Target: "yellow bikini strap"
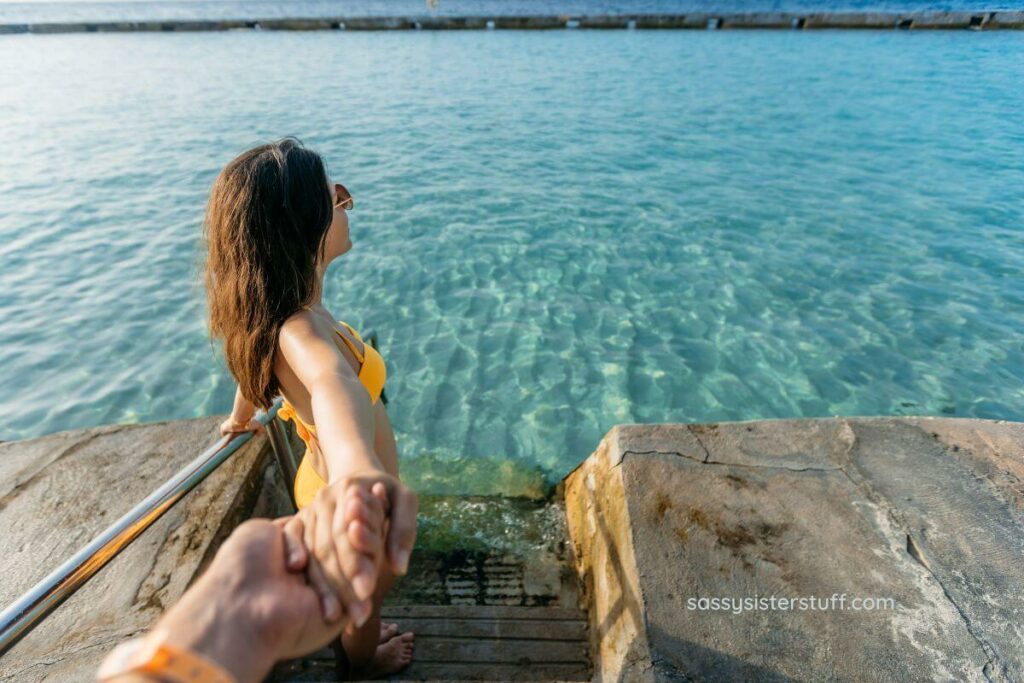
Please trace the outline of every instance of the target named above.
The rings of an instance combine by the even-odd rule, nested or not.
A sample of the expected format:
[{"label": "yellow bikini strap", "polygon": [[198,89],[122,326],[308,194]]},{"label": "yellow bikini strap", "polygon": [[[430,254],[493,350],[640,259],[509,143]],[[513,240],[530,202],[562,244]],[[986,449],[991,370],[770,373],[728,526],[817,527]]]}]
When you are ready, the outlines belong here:
[{"label": "yellow bikini strap", "polygon": [[336,330],[337,333],[351,350],[361,365],[365,360],[365,343],[352,327],[342,321],[338,321],[340,324],[345,326],[353,336],[357,338],[364,347],[363,353],[360,353],[354,345],[340,330]]}]

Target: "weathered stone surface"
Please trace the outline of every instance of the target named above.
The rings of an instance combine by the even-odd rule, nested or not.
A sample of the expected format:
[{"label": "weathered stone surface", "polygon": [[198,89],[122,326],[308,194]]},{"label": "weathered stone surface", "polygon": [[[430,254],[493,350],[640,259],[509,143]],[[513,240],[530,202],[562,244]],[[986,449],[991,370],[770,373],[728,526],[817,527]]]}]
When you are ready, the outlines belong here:
[{"label": "weathered stone surface", "polygon": [[790,28],[793,23],[793,15],[789,13],[775,12],[754,12],[728,16],[723,17],[721,28]]},{"label": "weathered stone surface", "polygon": [[986,24],[986,28],[1024,29],[1024,11],[1001,11],[993,13],[990,21]]},{"label": "weathered stone surface", "polygon": [[589,609],[591,652],[598,680],[615,681],[648,680],[651,666],[651,657],[644,625],[644,607],[628,516],[626,494],[618,469],[622,462],[617,443],[618,431],[616,427],[601,443],[596,452],[565,480],[564,491],[568,527],[574,546],[574,553]]},{"label": "weathered stone surface", "polygon": [[[0,604],[8,605],[218,439],[217,427],[222,416],[201,419],[130,426],[112,426],[58,433],[32,440],[0,443],[0,575]],[[272,462],[265,437],[257,437],[244,446],[22,640],[0,660],[0,681],[88,681],[106,652],[121,641],[146,629],[164,608],[175,602],[234,526],[250,514]],[[278,504],[264,494],[261,510],[270,515],[279,512]]]},{"label": "weathered stone surface", "polygon": [[303,31],[312,30],[323,30],[335,28],[330,19],[299,18],[297,19],[269,19],[261,21],[262,28],[276,30],[299,30]]},{"label": "weathered stone surface", "polygon": [[580,17],[579,22],[579,27],[586,29],[623,29],[627,28],[631,18],[625,16],[601,15],[599,16]]},{"label": "weathered stone surface", "polygon": [[[755,422],[712,425],[621,426],[608,433],[597,452],[566,479],[565,492],[569,526],[590,603],[592,650],[603,679],[654,680],[1023,680],[1024,660],[1024,424],[928,418],[867,418]],[[844,609],[800,609],[799,602],[787,609],[700,610],[697,598],[829,598],[844,595]],[[854,597],[893,600],[892,609],[852,610]]]},{"label": "weathered stone surface", "polygon": [[978,16],[982,24],[987,17],[986,13],[956,12],[940,12],[936,11],[915,13],[912,16],[912,28],[917,29],[962,29],[970,27],[972,17]]},{"label": "weathered stone surface", "polygon": [[868,29],[893,29],[903,15],[887,13],[871,13],[837,12],[835,13],[815,13],[807,15],[805,25],[807,29],[821,28]]},{"label": "weathered stone surface", "polygon": [[522,16],[505,16],[494,18],[496,28],[501,29],[528,29],[537,30],[565,28],[567,20],[565,17],[543,16],[528,17]]},{"label": "weathered stone surface", "polygon": [[636,17],[636,25],[638,29],[662,29],[705,28],[707,23],[706,15],[691,15],[641,15]]}]

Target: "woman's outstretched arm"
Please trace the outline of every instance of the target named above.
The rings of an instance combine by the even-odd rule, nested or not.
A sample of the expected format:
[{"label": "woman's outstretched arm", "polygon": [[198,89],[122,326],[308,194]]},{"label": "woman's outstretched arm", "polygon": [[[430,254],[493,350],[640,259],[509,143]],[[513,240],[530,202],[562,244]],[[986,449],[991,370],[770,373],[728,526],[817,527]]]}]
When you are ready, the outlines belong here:
[{"label": "woman's outstretched arm", "polygon": [[326,465],[329,483],[358,472],[383,469],[374,451],[374,416],[369,395],[334,341],[335,332],[317,316],[300,314],[289,320],[280,333],[280,359],[309,392],[317,439]]},{"label": "woman's outstretched arm", "polygon": [[[405,574],[415,538],[418,502],[415,494],[384,468],[375,450],[375,415],[369,395],[335,342],[335,332],[327,322],[316,316],[300,314],[292,317],[281,330],[279,346],[283,373],[297,378],[309,391],[317,438],[325,463],[331,488],[342,490],[354,486],[359,489],[364,499],[372,502],[383,491],[388,523],[382,550],[393,573],[400,575]],[[372,556],[378,553],[366,549]]]}]

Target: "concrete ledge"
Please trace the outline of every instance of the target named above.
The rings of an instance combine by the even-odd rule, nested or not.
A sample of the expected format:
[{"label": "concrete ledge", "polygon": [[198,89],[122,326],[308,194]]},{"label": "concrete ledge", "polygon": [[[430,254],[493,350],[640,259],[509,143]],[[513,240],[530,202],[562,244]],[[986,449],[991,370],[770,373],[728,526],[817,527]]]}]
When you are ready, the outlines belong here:
[{"label": "concrete ledge", "polygon": [[803,28],[808,29],[881,29],[890,30],[898,26],[900,22],[913,17],[907,14],[887,13],[815,13],[807,15]]},{"label": "concrete ledge", "polygon": [[918,29],[931,29],[938,30],[947,29],[984,28],[992,13],[950,12],[923,12],[907,17],[913,22],[909,28]]},{"label": "concrete ledge", "polygon": [[[568,525],[590,610],[591,647],[599,680],[951,680],[1016,681],[1024,670],[1024,563],[1024,424],[974,420],[918,418],[866,418],[750,422],[710,425],[626,425],[612,429],[592,456],[564,480]],[[815,609],[747,607],[745,611],[702,609],[698,598],[829,598],[844,596],[844,608]],[[891,598],[892,608],[853,611],[853,598]]]},{"label": "concrete ledge", "polygon": [[986,24],[985,28],[998,29],[1024,29],[1024,11],[999,11],[992,13],[990,21]]},{"label": "concrete ledge", "polygon": [[819,13],[763,12],[727,14],[704,13],[647,15],[450,17],[446,16],[281,18],[241,20],[78,22],[0,24],[0,34],[92,32],[172,31],[216,31],[246,29],[285,30],[374,30],[478,30],[618,29],[870,29],[881,30],[904,29],[1024,29],[1024,11],[931,11],[898,13],[874,12],[833,12]]},{"label": "concrete ledge", "polygon": [[754,13],[729,16],[721,19],[721,25],[717,28],[759,28],[784,29],[795,28],[801,17],[788,13]]},{"label": "concrete ledge", "polygon": [[[0,602],[4,607],[40,580],[216,440],[221,417],[130,426],[110,426],[58,433],[37,439],[0,443],[0,574]],[[147,628],[167,606],[175,602],[210,559],[222,540],[260,504],[268,516],[278,512],[270,502],[260,499],[265,477],[276,473],[266,437],[252,439],[0,659],[0,681],[20,682],[33,680],[90,681],[100,661],[113,646]]]}]

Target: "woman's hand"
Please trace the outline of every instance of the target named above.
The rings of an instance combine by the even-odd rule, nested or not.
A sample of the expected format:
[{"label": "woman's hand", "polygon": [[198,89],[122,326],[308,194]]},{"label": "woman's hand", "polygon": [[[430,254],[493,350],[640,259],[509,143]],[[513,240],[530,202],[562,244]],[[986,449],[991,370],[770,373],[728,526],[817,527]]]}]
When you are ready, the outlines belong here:
[{"label": "woman's hand", "polygon": [[381,470],[374,469],[350,474],[344,479],[351,486],[355,486],[364,491],[375,493],[384,503],[388,526],[384,539],[385,561],[394,575],[405,575],[408,569],[409,561],[416,537],[418,502],[417,495],[397,478]]},{"label": "woman's hand", "polygon": [[314,501],[291,519],[284,528],[290,568],[305,565],[312,586],[320,597],[325,620],[332,621],[345,614],[359,627],[372,613],[371,599],[383,568],[388,564],[395,574],[405,574],[415,535],[417,501],[414,494],[398,480],[383,472],[375,470],[348,476],[321,489]]},{"label": "woman's hand", "polygon": [[236,390],[234,402],[230,415],[220,426],[220,434],[226,435],[251,431],[261,434],[264,430],[263,424],[254,419],[255,406],[245,398],[239,386]]},{"label": "woman's hand", "polygon": [[258,434],[263,433],[265,429],[263,425],[256,419],[252,418],[246,421],[238,421],[231,417],[220,424],[220,431],[221,435],[228,435],[234,433],[242,433],[250,431],[254,431]]},{"label": "woman's hand", "polygon": [[375,587],[383,544],[383,529],[386,522],[382,487],[369,494],[358,487],[349,485],[347,481],[340,481],[322,488],[310,504],[294,516],[284,527],[289,567],[304,565],[311,585],[320,598],[324,618],[330,623],[345,615],[358,627],[371,615],[372,605],[369,600]]}]

